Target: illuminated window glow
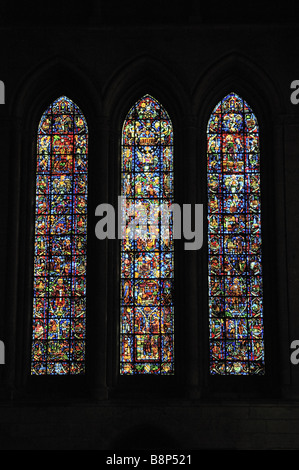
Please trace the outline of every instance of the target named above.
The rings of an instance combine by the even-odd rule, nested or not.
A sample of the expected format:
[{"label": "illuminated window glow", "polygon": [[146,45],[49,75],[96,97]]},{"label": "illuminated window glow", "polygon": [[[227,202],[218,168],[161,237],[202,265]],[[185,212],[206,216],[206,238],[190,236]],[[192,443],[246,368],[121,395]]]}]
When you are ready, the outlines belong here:
[{"label": "illuminated window glow", "polygon": [[121,194],[126,200],[127,207],[134,207],[134,214],[140,215],[141,204],[146,214],[146,222],[144,227],[137,226],[143,229],[142,235],[130,236],[130,226],[126,224],[126,236],[121,242],[121,327],[120,374],[174,374],[173,314],[173,287],[174,265],[172,229],[172,222],[167,228],[159,222],[154,231],[149,214],[153,212],[157,214],[160,204],[170,205],[173,199],[173,129],[168,115],[160,103],[147,94],[135,104],[128,114],[123,126],[121,166]]},{"label": "illuminated window glow", "polygon": [[231,375],[243,375],[264,374],[265,367],[264,358],[262,262],[260,171],[260,158],[259,129],[256,117],[252,110],[244,100],[234,93],[230,93],[222,101],[218,103],[210,117],[207,129],[208,222],[209,252],[208,272],[209,282],[210,374]]},{"label": "illuminated window glow", "polygon": [[51,104],[43,114],[38,127],[37,146],[34,265],[33,331],[31,375],[65,375],[84,374],[85,368],[86,281],[87,210],[87,168],[88,134],[86,121],[80,109],[67,97],[62,96]]}]

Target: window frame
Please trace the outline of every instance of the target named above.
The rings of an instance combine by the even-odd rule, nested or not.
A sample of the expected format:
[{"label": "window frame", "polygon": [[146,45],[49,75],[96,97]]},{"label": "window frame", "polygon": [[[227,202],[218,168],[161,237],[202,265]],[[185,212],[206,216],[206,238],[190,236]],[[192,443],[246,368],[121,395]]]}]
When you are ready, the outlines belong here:
[{"label": "window frame", "polygon": [[[44,112],[39,123],[37,134],[37,142],[43,134],[39,131],[42,120],[44,120],[47,113],[52,106],[60,100],[66,98],[74,108],[70,114],[73,116],[79,112],[79,114],[84,120],[86,124],[86,132],[83,134],[86,136],[87,144],[86,156],[87,162],[87,169],[86,176],[88,176],[88,156],[89,152],[88,143],[88,127],[83,113],[73,100],[64,95],[59,97],[53,102],[49,106]],[[84,345],[84,372],[81,374],[71,374],[69,371],[66,375],[85,375],[86,365],[85,367],[86,355],[86,325],[84,328],[84,337],[83,341]],[[37,190],[37,180],[38,170],[36,166],[35,177],[35,198],[37,199],[38,195]],[[43,172],[39,171],[39,175],[48,175],[48,171],[50,171],[49,175],[52,175],[52,169]],[[34,237],[35,243],[38,236],[36,233],[36,223],[37,213],[35,213],[35,233]],[[54,194],[49,187],[48,193],[47,195],[49,200]],[[74,236],[74,221],[72,221],[71,233],[70,237]],[[87,179],[86,194],[86,204],[88,201],[88,181]],[[72,183],[76,174],[72,168],[71,177]],[[35,375],[65,375],[63,374],[48,374],[46,370],[45,374],[30,374]],[[83,255],[86,262],[87,260],[87,243],[86,245],[86,249]],[[70,338],[66,340],[70,348],[73,339]],[[39,341],[36,339],[32,339],[32,346],[31,355],[33,352],[34,341]],[[71,213],[72,219],[75,214],[73,207],[73,200],[72,203],[72,211]],[[84,281],[86,291],[86,283],[87,277],[85,272]],[[73,131],[66,134],[68,137],[71,133],[72,136],[76,135]],[[87,238],[87,223],[86,226],[86,230],[83,235]],[[53,135],[52,123],[50,134],[44,134],[47,135]],[[36,150],[36,163],[40,157],[38,157],[38,153]],[[50,235],[50,231],[45,234],[45,239]],[[47,271],[46,278],[51,277],[48,270]],[[48,322],[49,318],[46,318],[47,324],[47,332],[49,327]],[[34,310],[33,306],[33,324],[35,319]],[[31,358],[31,367],[33,367],[34,360]],[[71,192],[71,197],[75,198],[75,193]],[[69,294],[67,298],[73,298],[73,294]],[[34,257],[34,270],[36,265],[35,255]],[[48,345],[49,340],[47,337],[45,344]],[[74,274],[67,278],[69,279],[73,279]],[[50,304],[50,296],[47,294],[48,301]],[[86,323],[86,311],[85,309],[84,318]],[[86,212],[83,214],[87,216],[87,203],[86,206]],[[33,295],[33,301],[35,297],[37,299],[40,297]],[[48,352],[46,358],[46,363],[48,363]],[[72,151],[72,158],[74,158],[75,153]],[[51,150],[50,159],[53,154],[53,150]],[[49,212],[48,215],[52,216],[53,212]],[[72,360],[70,359],[67,363],[71,364]],[[86,292],[84,297],[86,303]],[[35,147],[38,148],[38,141]],[[53,115],[53,111],[51,111],[51,116]],[[55,363],[61,361],[52,361]],[[71,328],[71,324],[70,322],[69,328]],[[33,330],[31,334],[35,334]]]},{"label": "window frame", "polygon": [[[161,111],[166,116],[164,117],[155,118],[160,122],[165,119],[170,123],[171,129],[172,141],[166,146],[171,148],[171,170],[167,170],[167,174],[170,174],[172,179],[174,174],[173,169],[173,151],[174,147],[173,132],[173,128],[171,120],[166,110],[161,103],[148,93],[139,99],[129,111],[123,124],[123,130],[121,140],[121,163],[123,168],[123,152],[127,145],[124,141],[124,127],[132,118],[129,117],[130,113],[134,112],[139,105],[139,103],[146,100],[150,100],[154,105],[159,107],[159,115]],[[171,184],[171,192],[170,196],[166,196],[160,195],[153,199],[147,196],[142,197],[148,202],[153,201],[158,202],[159,206],[164,203],[164,200],[169,200],[173,203],[174,185],[174,180]],[[136,183],[135,177],[142,173],[142,170],[136,171],[135,167],[130,171],[128,170],[124,171],[121,167],[121,181],[123,184],[123,177],[124,173],[129,174],[133,181],[129,184],[134,187]],[[174,344],[175,340],[174,335],[174,324],[169,334],[173,339],[172,358],[169,362],[173,367],[173,371],[165,375],[171,375],[175,374],[175,367]],[[136,351],[136,347],[135,340],[136,336],[134,331],[130,331],[124,334],[120,331],[121,336],[120,341],[122,347],[125,336],[131,336],[134,343],[133,348],[133,354],[135,357]],[[174,250],[171,249],[169,252],[172,256],[172,266],[170,280],[171,284],[175,282],[174,277],[174,270],[173,268],[175,264],[174,255]],[[163,174],[164,169],[160,168],[155,171],[159,176],[159,181],[158,185],[159,193],[162,188],[160,179]],[[161,342],[159,349],[159,357],[162,353],[162,343],[165,333],[161,332],[159,328],[159,343]],[[169,253],[160,246],[161,240],[161,234],[159,237],[159,248],[156,248],[155,252],[158,251],[160,257],[164,253]],[[138,204],[139,199],[134,190],[134,194],[127,197],[131,200],[133,204]],[[175,314],[173,299],[173,291],[171,297],[171,302],[170,307],[173,311],[171,316],[173,323]],[[138,361],[133,358],[133,360],[127,362],[127,364],[132,366],[133,370],[138,365]],[[121,246],[120,263],[120,271],[123,257],[125,253],[124,249],[122,248],[123,242],[120,241]],[[129,253],[133,253],[133,258],[139,251],[140,255],[142,250],[134,247],[132,250],[128,250]],[[153,278],[159,283],[159,291],[160,289],[164,278],[163,274],[157,278]],[[161,357],[155,361],[149,359],[149,363],[154,362],[162,366],[163,361]],[[136,285],[134,279],[135,279],[135,275],[128,277],[129,282],[133,283],[133,290]],[[147,121],[149,118],[140,118],[133,118],[134,122]],[[163,303],[160,299],[159,304],[159,323],[160,325],[161,315],[160,309]],[[134,142],[130,145],[134,150],[137,144],[134,137]],[[141,375],[148,374],[145,372],[139,373],[135,371],[132,375]],[[123,193],[124,187],[121,187],[121,196],[126,198],[127,196]],[[158,143],[160,153],[164,145],[165,144]],[[127,306],[121,302],[120,305],[120,311]],[[121,277],[121,283],[126,281],[126,277]],[[137,308],[137,303],[133,300],[134,304],[133,309]],[[151,375],[164,375],[166,374],[154,373]],[[124,372],[119,372],[123,375],[127,374]],[[120,358],[122,358],[122,354],[120,350]],[[120,295],[121,301],[124,296]],[[119,328],[121,328],[122,321]],[[126,363],[124,360],[124,366]]]},{"label": "window frame", "polygon": [[[110,318],[108,316],[108,333],[111,343],[108,347],[108,380],[110,396],[118,398],[147,396],[152,397],[178,397],[182,393],[184,378],[183,351],[181,345],[183,338],[181,323],[181,300],[178,301],[177,286],[182,278],[179,267],[183,262],[181,251],[181,240],[176,240],[174,251],[175,266],[174,271],[174,306],[175,310],[174,323],[174,352],[176,373],[172,376],[154,375],[119,375],[120,327],[120,268],[119,264],[120,256],[120,243],[118,239],[108,241],[109,270],[108,311],[113,312]],[[173,166],[174,182],[179,178],[179,167],[181,163],[182,147],[182,128],[179,132],[179,115],[174,98],[161,91],[161,87],[154,87],[150,84],[138,84],[133,89],[129,88],[121,97],[115,96],[115,102],[111,114],[111,133],[112,139],[109,158],[109,187],[114,188],[114,192],[110,191],[108,201],[113,207],[117,207],[117,196],[121,194],[121,149],[123,125],[130,110],[140,98],[148,94],[158,101],[167,112],[172,123],[174,139]],[[179,202],[182,191],[177,188],[179,182],[175,183],[174,202]]]},{"label": "window frame", "polygon": [[[227,95],[216,105],[218,109],[221,107],[220,114],[220,130],[215,130],[214,133],[222,141],[223,135],[227,132],[229,136],[233,135],[234,131],[222,131],[223,121],[223,111],[222,109],[223,103],[228,103],[228,100],[235,99],[239,102],[242,102],[242,109],[238,110],[238,111],[244,118],[245,114],[244,106],[248,106],[249,110],[248,113],[251,112],[256,120],[255,112],[250,107],[248,103],[239,95],[232,91]],[[256,363],[247,357],[247,359],[236,361],[236,358],[228,361],[233,363],[238,362],[246,363],[248,369],[247,373],[241,374],[237,373],[233,374],[229,374],[226,369],[227,365],[227,358],[219,362],[223,364],[225,369],[224,372],[218,375],[255,375],[255,374],[250,373],[250,365]],[[250,197],[255,194],[247,194],[248,187],[246,181],[247,177],[250,177],[252,170],[246,170],[245,163],[242,172],[240,170],[236,173],[241,173],[243,178],[245,178],[244,185],[244,194],[240,196],[245,205],[249,204]],[[264,356],[264,338],[263,315],[263,271],[259,275],[261,282],[261,292],[258,297],[262,303],[262,311],[260,320],[262,325],[262,335],[259,340],[262,344],[262,353]],[[209,168],[209,164],[210,154],[207,148],[207,177],[218,174],[222,180],[228,174],[232,173],[230,171],[226,174],[226,170],[221,169],[216,172],[211,168]],[[261,238],[261,251],[257,256],[262,264],[263,258],[263,245],[262,241],[263,235],[261,232],[261,225],[258,231]],[[221,237],[221,243],[224,243],[225,238],[224,231],[224,222],[221,222],[221,229],[215,233]],[[243,140],[248,134],[247,124],[243,123],[244,129],[239,130],[238,134],[241,134]],[[247,283],[251,280],[253,275],[246,270],[246,277],[241,278],[246,281],[246,288],[248,289]],[[216,211],[216,218],[219,214],[221,218],[228,212],[224,208]],[[229,294],[225,287],[222,295],[221,293],[222,300],[235,294]],[[208,187],[208,180],[207,182],[207,189],[209,206],[213,195]],[[256,361],[264,365],[262,372],[256,375],[264,375],[265,371],[265,364],[263,358]],[[218,340],[226,350],[227,337]],[[225,150],[224,152],[221,147],[220,153],[223,167],[224,165]],[[246,218],[253,212],[245,207],[244,211]],[[253,256],[247,248],[245,249],[244,257]],[[223,205],[225,200],[225,192],[223,195],[219,194],[218,195]],[[258,166],[260,163],[260,145],[258,139]],[[213,133],[208,127],[207,130],[207,141]],[[210,269],[212,257],[215,255],[209,254],[208,259],[209,258],[208,269]],[[255,135],[259,140],[259,125],[257,120],[257,129]],[[221,276],[224,283],[230,274],[225,274]],[[212,116],[215,116],[216,108],[215,106],[210,117],[209,124],[210,124]],[[214,341],[211,337],[211,330],[210,331],[209,340],[211,348]],[[214,212],[209,212],[209,208],[207,206],[208,218],[213,216]],[[210,237],[213,233],[208,222],[208,231]],[[261,188],[259,183],[258,190],[258,196],[260,201]],[[245,322],[250,320],[251,316],[246,313]],[[210,329],[211,329],[211,312],[209,307]],[[225,337],[227,332],[227,327],[224,323],[224,325]],[[214,297],[212,293],[209,296],[209,302]],[[221,254],[223,258],[227,255],[227,251]],[[260,208],[259,213],[262,219],[262,208]],[[260,169],[258,169],[257,175],[260,179]],[[209,281],[214,276],[209,273],[209,274]],[[246,346],[247,356],[250,346]],[[225,190],[222,183],[221,192]],[[245,295],[248,302],[248,291]],[[248,334],[250,334],[252,330],[248,329]],[[239,316],[236,315],[232,317],[234,319]],[[232,113],[237,111],[227,111],[227,113],[232,112]],[[212,359],[210,359],[210,366],[211,368]],[[218,363],[217,358],[213,362]],[[227,321],[227,314],[224,321]],[[232,275],[239,277],[237,274]],[[222,270],[223,268],[223,260],[222,262]],[[224,145],[221,141],[221,146]],[[209,246],[209,239],[207,243]]]},{"label": "window frame", "polygon": [[[17,342],[14,360],[14,375],[11,379],[12,386],[16,391],[15,393],[30,401],[35,399],[43,401],[48,400],[60,401],[68,397],[72,400],[92,395],[106,396],[105,379],[97,371],[97,365],[101,351],[96,353],[96,357],[91,358],[91,351],[95,349],[96,338],[93,330],[102,331],[97,320],[92,307],[96,296],[92,293],[91,284],[95,282],[94,275],[95,256],[90,253],[97,253],[102,251],[96,245],[94,239],[94,202],[97,197],[90,189],[90,185],[96,186],[95,176],[98,172],[96,159],[90,155],[95,155],[97,146],[96,138],[98,134],[95,130],[98,123],[92,117],[97,115],[92,108],[91,101],[75,89],[58,85],[50,92],[42,91],[28,106],[28,110],[24,119],[25,125],[20,128],[20,142],[18,150],[20,182],[19,205],[20,220],[17,228],[19,240],[19,277],[21,281],[17,287],[19,299],[16,318],[17,334]],[[88,157],[89,161],[88,176],[87,238],[88,242],[87,255],[87,271],[86,346],[85,350],[86,360],[86,370],[84,375],[69,375],[65,376],[53,375],[35,376],[31,374],[31,355],[33,307],[32,303],[33,295],[35,205],[36,163],[38,127],[41,117],[50,104],[63,95],[67,96],[79,107],[87,122],[88,127],[89,145]],[[104,311],[102,321],[107,313]]]}]

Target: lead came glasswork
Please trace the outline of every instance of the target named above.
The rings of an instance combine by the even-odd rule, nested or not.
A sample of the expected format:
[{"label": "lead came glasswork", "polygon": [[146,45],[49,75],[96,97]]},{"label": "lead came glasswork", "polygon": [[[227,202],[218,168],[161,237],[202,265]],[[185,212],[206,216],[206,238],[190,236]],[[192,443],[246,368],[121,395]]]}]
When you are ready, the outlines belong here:
[{"label": "lead came glasswork", "polygon": [[88,131],[85,119],[79,108],[67,97],[61,95],[44,113],[39,124],[37,142],[36,179],[35,240],[33,319],[32,357],[31,375],[65,375],[84,374],[85,368],[86,281],[87,210],[87,173]]},{"label": "lead came glasswork", "polygon": [[224,375],[242,375],[265,374],[264,355],[263,308],[261,218],[259,129],[256,117],[252,110],[244,100],[234,93],[230,93],[216,106],[210,117],[207,129],[208,199],[209,293],[210,365],[210,373]]},{"label": "lead came glasswork", "polygon": [[[121,306],[120,374],[170,374],[174,373],[173,308],[173,274],[174,265],[172,231],[172,223],[168,227],[170,232],[165,237],[164,228],[160,223],[155,233],[148,216],[147,224],[143,229],[146,236],[127,237],[121,241]],[[173,134],[172,125],[168,115],[159,102],[149,95],[145,95],[133,107],[128,114],[123,126],[121,169],[121,195],[126,198],[127,204],[135,204],[135,210],[138,211],[137,205],[140,201],[149,215],[151,209],[158,210],[160,204],[170,204],[173,199]]]}]

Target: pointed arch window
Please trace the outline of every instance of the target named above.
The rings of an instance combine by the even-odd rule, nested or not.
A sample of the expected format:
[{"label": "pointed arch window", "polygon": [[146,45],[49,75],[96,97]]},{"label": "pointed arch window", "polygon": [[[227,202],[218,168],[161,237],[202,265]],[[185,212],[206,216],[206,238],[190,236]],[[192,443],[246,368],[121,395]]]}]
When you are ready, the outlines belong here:
[{"label": "pointed arch window", "polygon": [[230,93],[216,105],[210,117],[207,130],[208,220],[209,251],[208,256],[210,357],[210,373],[224,375],[245,375],[264,374],[265,367],[264,360],[263,307],[261,215],[259,129],[257,119],[251,108],[241,97],[234,93]]},{"label": "pointed arch window", "polygon": [[[161,217],[161,207],[169,207],[173,199],[173,130],[171,120],[162,105],[150,95],[145,95],[131,108],[124,122],[122,135],[121,176],[121,194],[125,201],[122,213],[126,220],[124,235],[121,241],[121,283],[120,306],[121,314],[120,337],[120,374],[174,374],[173,301],[174,259],[171,218],[166,224]],[[136,220],[132,228],[132,218]]]},{"label": "pointed arch window", "polygon": [[38,128],[37,143],[34,261],[33,329],[31,375],[65,375],[84,374],[85,368],[86,281],[87,212],[87,174],[88,130],[85,118],[76,104],[65,96],[61,96],[50,105],[42,115]]}]

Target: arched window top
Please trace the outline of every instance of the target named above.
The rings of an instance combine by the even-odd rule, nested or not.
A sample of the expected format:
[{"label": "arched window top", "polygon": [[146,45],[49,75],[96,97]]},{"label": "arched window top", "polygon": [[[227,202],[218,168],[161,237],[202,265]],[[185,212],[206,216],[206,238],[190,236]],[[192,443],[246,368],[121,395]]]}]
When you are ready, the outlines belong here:
[{"label": "arched window top", "polygon": [[86,121],[82,113],[75,103],[65,96],[61,96],[50,105],[43,114],[38,127],[36,169],[35,237],[34,242],[33,328],[31,374],[36,375],[67,375],[84,374],[85,368],[86,281],[87,212],[87,172],[88,134]]},{"label": "arched window top", "polygon": [[[174,258],[172,228],[172,223],[162,225],[158,214],[161,204],[170,205],[173,199],[173,134],[172,125],[168,115],[162,105],[150,95],[145,95],[131,108],[124,122],[122,134],[121,179],[121,194],[126,200],[123,216],[126,221],[125,235],[121,241],[121,297],[120,301],[121,321],[120,374],[132,375],[133,374],[170,375],[174,373],[174,343],[173,268]],[[129,222],[134,214],[136,223],[134,227]]]},{"label": "arched window top", "polygon": [[231,93],[218,103],[210,117],[207,128],[208,221],[209,253],[208,262],[209,294],[210,358],[210,374],[231,375],[261,375],[265,372],[264,351],[262,256],[260,173],[260,159],[259,130],[256,117],[249,105],[235,93]]},{"label": "arched window top", "polygon": [[210,117],[207,129],[208,133],[215,133],[224,132],[233,133],[237,132],[254,133],[258,133],[259,131],[258,125],[256,117],[251,108],[240,96],[232,92],[225,96],[215,107]]},{"label": "arched window top", "polygon": [[150,95],[146,94],[139,100],[135,103],[127,115],[125,120],[132,119],[165,119],[170,121],[169,115],[159,101]]},{"label": "arched window top", "polygon": [[50,105],[43,114],[38,127],[38,134],[80,134],[88,132],[87,124],[84,115],[80,109],[72,100],[65,96],[61,96]]}]

